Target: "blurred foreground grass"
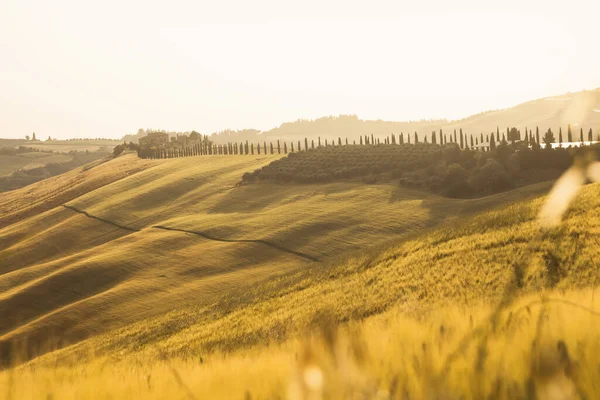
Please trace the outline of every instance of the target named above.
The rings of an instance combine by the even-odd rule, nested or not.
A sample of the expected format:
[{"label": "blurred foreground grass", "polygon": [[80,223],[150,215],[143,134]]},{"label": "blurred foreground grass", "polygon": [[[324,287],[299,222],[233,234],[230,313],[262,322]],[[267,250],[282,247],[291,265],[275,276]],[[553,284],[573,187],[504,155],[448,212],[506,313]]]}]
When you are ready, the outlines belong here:
[{"label": "blurred foreground grass", "polygon": [[227,354],[217,352],[195,359],[162,358],[141,353],[118,361],[113,357],[101,357],[65,366],[31,364],[0,373],[0,396],[9,399],[117,399],[134,398],[155,399],[260,398],[373,398],[382,399],[410,398],[461,399],[503,398],[507,399],[530,398],[551,399],[600,398],[600,315],[593,310],[598,307],[598,298],[591,289],[562,293],[551,291],[523,297],[504,310],[494,324],[489,320],[494,310],[488,305],[440,308],[419,319],[409,317],[395,309],[359,322],[353,322],[337,327],[330,315],[323,314],[311,332],[272,346],[256,346]]}]

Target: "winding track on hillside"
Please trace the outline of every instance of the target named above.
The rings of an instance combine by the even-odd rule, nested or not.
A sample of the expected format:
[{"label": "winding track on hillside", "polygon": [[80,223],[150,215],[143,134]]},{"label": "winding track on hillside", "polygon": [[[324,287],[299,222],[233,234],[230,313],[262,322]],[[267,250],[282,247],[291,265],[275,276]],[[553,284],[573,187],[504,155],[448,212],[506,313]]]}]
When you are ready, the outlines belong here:
[{"label": "winding track on hillside", "polygon": [[67,205],[63,205],[63,207],[70,210],[84,215],[89,218],[94,219],[121,229],[127,230],[133,232],[139,232],[139,229],[132,228],[127,226],[121,225],[112,221],[99,217],[95,216],[92,215],[83,210],[80,210],[72,206]]},{"label": "winding track on hillside", "polygon": [[[219,238],[200,231],[194,231],[157,225],[151,228],[171,231],[180,232],[199,236],[208,240],[231,243],[258,243],[305,259],[310,261],[317,262],[320,260],[308,254],[289,249],[273,242],[261,239],[233,239]],[[72,211],[83,215],[87,217],[113,226],[122,229],[132,232],[138,232],[141,230],[122,225],[117,223],[97,216],[92,215],[85,211],[72,206],[66,205],[63,204],[63,207]]]},{"label": "winding track on hillside", "polygon": [[165,230],[170,231],[174,231],[197,235],[206,239],[216,241],[222,242],[237,243],[259,243],[276,249],[285,252],[295,255],[299,257],[307,259],[311,261],[318,262],[318,259],[310,255],[292,250],[281,246],[275,243],[268,241],[260,239],[231,239],[217,238],[204,232],[187,230],[169,227],[161,226],[153,226],[153,228]]}]

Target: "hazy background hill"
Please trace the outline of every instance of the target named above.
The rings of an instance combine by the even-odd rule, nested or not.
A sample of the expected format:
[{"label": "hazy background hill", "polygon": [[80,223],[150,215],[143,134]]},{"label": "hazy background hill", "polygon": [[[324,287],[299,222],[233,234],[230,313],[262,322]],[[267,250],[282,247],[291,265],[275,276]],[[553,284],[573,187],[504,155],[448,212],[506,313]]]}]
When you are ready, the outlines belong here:
[{"label": "hazy background hill", "polygon": [[533,129],[538,125],[543,132],[548,128],[557,129],[561,126],[565,129],[569,123],[576,129],[583,128],[586,132],[589,128],[596,129],[600,126],[600,88],[595,90],[572,93],[530,101],[507,109],[487,111],[454,121],[444,120],[430,120],[402,122],[375,120],[361,120],[355,115],[348,115],[325,117],[314,120],[301,120],[285,123],[278,127],[264,132],[261,134],[273,138],[312,137],[316,136],[336,138],[341,137],[357,138],[362,134],[387,135],[391,133],[410,132],[429,133],[433,130],[449,130],[460,129],[469,134],[475,134],[495,132],[497,127],[503,132],[508,127],[516,127],[524,132],[524,128]]},{"label": "hazy background hill", "polygon": [[[570,93],[526,102],[507,109],[486,111],[458,120],[437,119],[433,120],[403,121],[364,120],[355,115],[326,116],[313,120],[300,119],[292,122],[284,122],[278,127],[264,131],[253,129],[232,130],[228,129],[210,134],[212,140],[218,144],[238,141],[271,140],[297,140],[301,138],[314,138],[319,137],[331,139],[340,137],[358,141],[359,136],[367,134],[386,136],[392,133],[409,132],[417,132],[421,134],[428,134],[432,131],[461,129],[469,135],[477,135],[495,132],[497,127],[503,132],[509,127],[515,127],[523,132],[525,128],[535,130],[536,125],[543,132],[549,128],[557,131],[560,126],[565,130],[570,123],[576,132],[582,127],[586,133],[591,127],[596,132],[600,124],[600,89]],[[146,135],[146,130],[141,129],[135,134],[128,134],[122,138],[127,141],[135,141]],[[190,132],[168,132],[171,138],[180,135],[189,135]],[[198,131],[204,135],[208,132]]]}]

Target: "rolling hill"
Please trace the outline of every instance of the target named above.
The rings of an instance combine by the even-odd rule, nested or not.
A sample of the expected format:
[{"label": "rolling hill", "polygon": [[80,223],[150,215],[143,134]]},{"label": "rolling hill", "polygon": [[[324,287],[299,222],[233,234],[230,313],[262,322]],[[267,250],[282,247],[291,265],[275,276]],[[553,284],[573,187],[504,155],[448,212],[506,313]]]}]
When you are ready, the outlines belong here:
[{"label": "rolling hill", "polygon": [[297,140],[304,137],[311,138],[336,139],[340,137],[358,140],[359,135],[373,134],[382,138],[391,134],[419,132],[422,136],[441,129],[447,132],[461,129],[468,135],[488,134],[496,131],[498,126],[502,133],[509,127],[515,127],[524,132],[525,128],[535,130],[536,125],[543,132],[550,128],[557,132],[560,126],[565,131],[569,123],[577,133],[582,127],[586,133],[591,127],[594,131],[594,140],[600,126],[600,88],[593,90],[571,93],[534,100],[505,109],[488,111],[458,120],[441,120],[406,122],[374,120],[362,120],[355,116],[324,117],[312,121],[304,120],[284,123],[278,127],[261,133],[269,140],[280,138],[286,140]]},{"label": "rolling hill", "polygon": [[[0,322],[0,339],[6,359],[14,342],[27,343],[28,358],[53,347],[60,347],[184,306],[209,304],[235,290],[247,290],[259,281],[319,264],[351,251],[360,251],[375,244],[456,218],[547,190],[548,182],[492,197],[470,200],[453,200],[388,184],[366,186],[358,182],[285,186],[267,183],[240,185],[242,174],[270,163],[276,156],[193,157],[164,160],[142,160],[130,154],[108,161],[100,161],[4,195],[0,201],[0,312],[5,317]],[[61,337],[60,343],[49,343],[47,338]]]},{"label": "rolling hill", "polygon": [[[339,398],[360,395],[367,398],[445,397],[544,398],[595,398],[599,392],[597,363],[598,323],[593,287],[598,281],[597,237],[600,227],[600,184],[588,185],[577,198],[559,227],[541,231],[536,219],[545,197],[512,202],[526,193],[507,193],[504,197],[451,203],[455,213],[501,206],[470,217],[447,221],[427,230],[406,229],[407,235],[396,235],[378,246],[331,258],[317,253],[319,238],[301,249],[327,261],[322,263],[310,262],[278,275],[263,272],[253,286],[238,285],[209,300],[159,315],[49,354],[24,367],[13,381],[12,393],[37,397],[50,393],[62,396],[99,397],[131,396],[153,398],[177,395],[190,398],[277,397],[305,398],[308,392],[320,398]],[[200,222],[200,218],[188,221],[166,217],[164,224]],[[154,174],[169,164],[165,162],[144,171]],[[101,390],[90,391],[99,381],[112,383]],[[395,206],[398,211],[415,199],[403,199]],[[124,184],[137,173],[104,188]],[[146,228],[130,235],[153,235]],[[369,206],[378,208],[377,198],[371,196]],[[7,382],[10,376],[5,372],[0,378]],[[95,211],[108,211],[100,205]]]}]

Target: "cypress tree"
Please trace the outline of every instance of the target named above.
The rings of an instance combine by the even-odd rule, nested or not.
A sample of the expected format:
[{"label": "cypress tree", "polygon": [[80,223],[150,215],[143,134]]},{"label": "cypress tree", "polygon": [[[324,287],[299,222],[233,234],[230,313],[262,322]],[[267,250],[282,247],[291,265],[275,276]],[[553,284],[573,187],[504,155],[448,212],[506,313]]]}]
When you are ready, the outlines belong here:
[{"label": "cypress tree", "polygon": [[580,130],[580,142],[584,143],[583,142],[584,140],[583,129],[582,127]]},{"label": "cypress tree", "polygon": [[475,144],[478,145],[479,143],[478,142],[478,138],[475,138]]},{"label": "cypress tree", "polygon": [[288,143],[284,142],[284,154],[287,154],[287,144]]},{"label": "cypress tree", "polygon": [[457,137],[457,133],[455,128],[454,130],[454,143],[458,143]]},{"label": "cypress tree", "polygon": [[444,143],[442,131],[442,129],[440,129],[439,132],[439,139],[440,145],[443,145]]},{"label": "cypress tree", "polygon": [[305,138],[305,150],[308,150],[308,140],[309,139]]},{"label": "cypress tree", "polygon": [[407,143],[410,144],[410,135],[411,134],[407,133]]},{"label": "cypress tree", "polygon": [[277,141],[277,148],[278,154],[281,154],[281,148],[279,138]]},{"label": "cypress tree", "polygon": [[482,132],[480,138],[480,143],[483,143],[484,141],[484,137]]},{"label": "cypress tree", "polygon": [[474,146],[473,137],[471,134],[470,139],[470,145],[472,149]]},{"label": "cypress tree", "polygon": [[362,134],[359,139],[360,139],[359,142],[360,145],[363,145],[363,139]]},{"label": "cypress tree", "polygon": [[444,134],[444,144],[447,144],[447,136],[448,135]]},{"label": "cypress tree", "polygon": [[391,136],[391,140],[392,144],[396,144],[395,134],[392,134]]},{"label": "cypress tree", "polygon": [[321,140],[319,135],[318,140],[318,147],[321,147]]},{"label": "cypress tree", "polygon": [[267,153],[267,148],[266,141],[264,141],[264,146],[263,148],[265,156]]},{"label": "cypress tree", "polygon": [[526,150],[528,147],[529,149],[529,137],[527,133],[527,128],[525,131],[525,135],[524,140]]},{"label": "cypress tree", "polygon": [[341,146],[342,144],[342,142],[341,137],[338,137],[338,145]]},{"label": "cypress tree", "polygon": [[374,139],[374,135],[372,133],[371,136],[370,143],[374,145],[375,143]]},{"label": "cypress tree", "polygon": [[348,139],[346,136],[345,141],[346,147],[348,144]]},{"label": "cypress tree", "polygon": [[245,149],[246,155],[250,154],[249,153],[249,147],[248,140],[246,140]]},{"label": "cypress tree", "polygon": [[294,144],[292,140],[291,145],[291,151],[293,154],[294,150]]},{"label": "cypress tree", "polygon": [[329,140],[325,139],[325,147],[329,146],[328,145],[328,141]]},{"label": "cypress tree", "polygon": [[274,154],[272,141],[271,143],[270,141],[270,151],[271,155]]},{"label": "cypress tree", "polygon": [[532,130],[529,130],[529,144],[532,145],[534,144],[534,139],[533,135]]},{"label": "cypress tree", "polygon": [[558,142],[560,146],[561,148],[562,146],[563,139],[562,134],[562,129],[563,128],[559,127],[559,142]]},{"label": "cypress tree", "polygon": [[428,143],[427,136],[428,135],[424,135],[424,143]]},{"label": "cypress tree", "polygon": [[297,151],[300,152],[301,150],[301,142],[302,141],[298,140],[298,144]]},{"label": "cypress tree", "polygon": [[314,139],[311,139],[311,147],[313,150],[315,146],[314,145]]},{"label": "cypress tree", "polygon": [[588,140],[590,143],[593,139],[593,135],[592,128],[590,128],[588,134]]},{"label": "cypress tree", "polygon": [[252,142],[251,147],[251,155],[254,155],[254,145]]},{"label": "cypress tree", "polygon": [[261,148],[260,144],[257,144],[257,154],[260,155],[261,153]]},{"label": "cypress tree", "polygon": [[431,137],[431,143],[435,145],[436,143],[436,133],[437,132],[433,131]]},{"label": "cypress tree", "polygon": [[462,128],[460,130],[460,148],[463,149],[464,149],[464,140]]},{"label": "cypress tree", "polygon": [[416,145],[418,142],[418,135],[416,131],[415,130],[414,137],[414,141]]},{"label": "cypress tree", "polygon": [[496,141],[500,142],[499,128],[497,125],[496,137]]},{"label": "cypress tree", "polygon": [[536,137],[535,135],[536,142],[536,146],[539,147],[540,145],[540,141],[539,128],[540,127],[536,126]]},{"label": "cypress tree", "polygon": [[568,125],[567,138],[569,143],[571,143],[573,140],[572,135],[572,131],[571,126],[569,123]]},{"label": "cypress tree", "polygon": [[490,147],[490,151],[494,151],[496,147],[494,136],[492,133],[490,140],[489,147]]},{"label": "cypress tree", "polygon": [[404,138],[403,133],[402,131],[399,137],[399,141],[401,145],[402,144],[404,143]]}]

